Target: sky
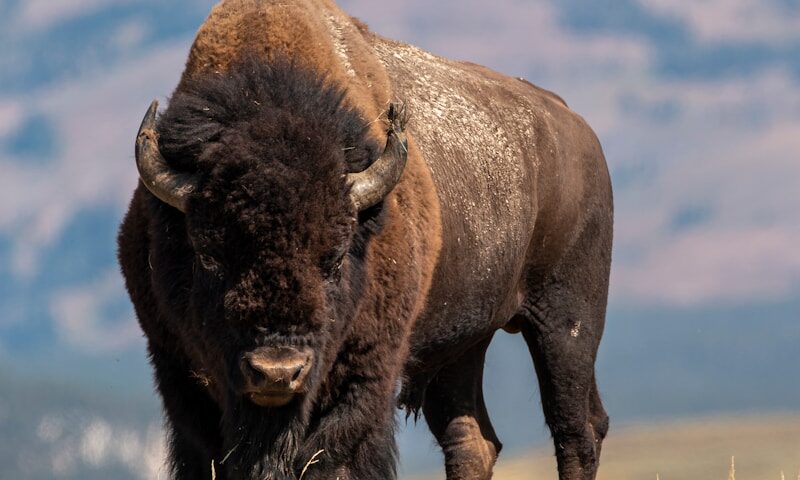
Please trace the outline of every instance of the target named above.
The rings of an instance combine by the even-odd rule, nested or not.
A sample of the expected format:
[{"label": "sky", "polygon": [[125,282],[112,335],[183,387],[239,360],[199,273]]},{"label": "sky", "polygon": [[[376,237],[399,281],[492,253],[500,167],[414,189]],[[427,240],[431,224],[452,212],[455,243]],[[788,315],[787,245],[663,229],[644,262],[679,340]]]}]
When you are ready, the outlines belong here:
[{"label": "sky", "polygon": [[[616,220],[611,310],[654,311],[677,308],[689,315],[722,309],[750,311],[786,304],[796,319],[800,285],[800,54],[800,2],[796,0],[495,0],[377,2],[373,0],[341,0],[339,5],[383,35],[411,43],[443,56],[476,62],[555,91],[597,131],[606,153],[615,189]],[[189,0],[0,0],[0,131],[0,366],[21,373],[56,363],[51,371],[75,376],[100,375],[121,391],[149,389],[143,339],[126,295],[115,259],[115,233],[137,180],[132,147],[138,123],[152,97],[165,102],[179,79],[191,40],[213,2]],[[123,368],[141,373],[130,382],[115,375]]]}]

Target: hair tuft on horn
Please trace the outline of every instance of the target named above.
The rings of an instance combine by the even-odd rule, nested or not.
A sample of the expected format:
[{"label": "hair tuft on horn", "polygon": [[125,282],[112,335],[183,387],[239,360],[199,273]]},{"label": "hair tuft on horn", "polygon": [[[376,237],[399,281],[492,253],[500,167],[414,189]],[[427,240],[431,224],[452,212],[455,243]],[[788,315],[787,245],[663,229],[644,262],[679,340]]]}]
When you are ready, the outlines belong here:
[{"label": "hair tuft on horn", "polygon": [[189,195],[196,190],[198,180],[195,174],[176,172],[168,164],[161,154],[158,143],[158,134],[156,130],[156,114],[158,107],[158,101],[154,100],[147,111],[139,129],[136,142],[136,163],[142,183],[151,193],[165,203],[185,213]]},{"label": "hair tuft on horn", "polygon": [[393,189],[399,181],[406,165],[408,153],[408,145],[405,133],[405,127],[409,117],[403,104],[399,107],[391,103],[387,115],[389,126],[387,133],[387,142],[383,153],[380,158],[364,171],[347,175],[350,186],[350,197],[356,211],[362,211],[375,205],[385,198]]}]

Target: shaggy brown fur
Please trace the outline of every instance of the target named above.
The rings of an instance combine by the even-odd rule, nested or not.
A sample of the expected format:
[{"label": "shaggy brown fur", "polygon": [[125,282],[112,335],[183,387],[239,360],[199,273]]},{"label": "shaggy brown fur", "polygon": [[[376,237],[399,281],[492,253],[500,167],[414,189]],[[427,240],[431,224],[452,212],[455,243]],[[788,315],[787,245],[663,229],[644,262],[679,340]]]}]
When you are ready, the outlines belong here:
[{"label": "shaggy brown fur", "polygon": [[[340,11],[330,0],[223,0],[197,33],[181,83],[158,124],[161,152],[173,169],[197,173],[201,181],[184,214],[160,202],[140,184],[120,232],[120,261],[150,352],[171,433],[170,456],[175,478],[208,478],[214,460],[218,479],[296,479],[308,459],[324,449],[304,479],[395,479],[393,416],[395,386],[402,380],[401,402],[410,412],[423,411],[446,456],[448,479],[488,479],[501,446],[486,413],[481,386],[484,354],[496,329],[520,330],[528,343],[539,378],[546,419],[553,433],[561,480],[593,480],[607,423],[594,380],[594,361],[603,326],[610,259],[612,215],[610,184],[602,153],[593,132],[553,94],[476,65],[449,61],[373,34]],[[258,408],[236,393],[242,381],[235,367],[242,354],[262,346],[310,346],[317,357],[302,397],[284,407]],[[408,125],[409,157],[402,179],[382,203],[357,214],[350,203],[344,174],[363,170],[379,156],[386,141],[385,111],[390,101],[405,101],[414,120]]]}]

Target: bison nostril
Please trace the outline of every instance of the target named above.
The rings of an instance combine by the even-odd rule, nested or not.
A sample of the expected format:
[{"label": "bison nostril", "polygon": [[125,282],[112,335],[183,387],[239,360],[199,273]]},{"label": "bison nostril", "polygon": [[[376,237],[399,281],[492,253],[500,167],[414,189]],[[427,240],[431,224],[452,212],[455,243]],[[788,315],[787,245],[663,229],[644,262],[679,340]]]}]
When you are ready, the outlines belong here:
[{"label": "bison nostril", "polygon": [[291,378],[291,382],[293,382],[297,381],[301,374],[305,366],[306,365],[301,365],[296,368],[296,369],[294,373]]},{"label": "bison nostril", "polygon": [[264,377],[264,372],[258,369],[252,364],[250,360],[246,359],[242,359],[240,363],[240,369],[245,379],[248,383],[255,384],[260,382]]}]

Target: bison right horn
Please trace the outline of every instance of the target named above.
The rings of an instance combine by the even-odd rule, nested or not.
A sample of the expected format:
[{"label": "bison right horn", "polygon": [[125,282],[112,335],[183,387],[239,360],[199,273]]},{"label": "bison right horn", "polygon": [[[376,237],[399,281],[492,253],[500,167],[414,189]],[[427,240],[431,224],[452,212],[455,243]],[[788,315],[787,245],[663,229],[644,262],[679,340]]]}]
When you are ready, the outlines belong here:
[{"label": "bison right horn", "polygon": [[151,104],[143,120],[138,133],[136,143],[136,161],[141,181],[150,192],[162,201],[185,213],[187,209],[188,196],[197,189],[197,178],[194,174],[175,172],[167,163],[161,154],[158,143],[158,135],[156,131],[156,115],[158,103],[155,99]]},{"label": "bison right horn", "polygon": [[383,153],[380,158],[364,171],[347,175],[347,180],[350,185],[350,197],[356,211],[360,212],[375,205],[385,198],[399,182],[406,164],[408,153],[408,144],[404,130],[407,119],[403,108],[397,108],[391,103],[388,113],[389,127],[387,134],[387,143]]}]

